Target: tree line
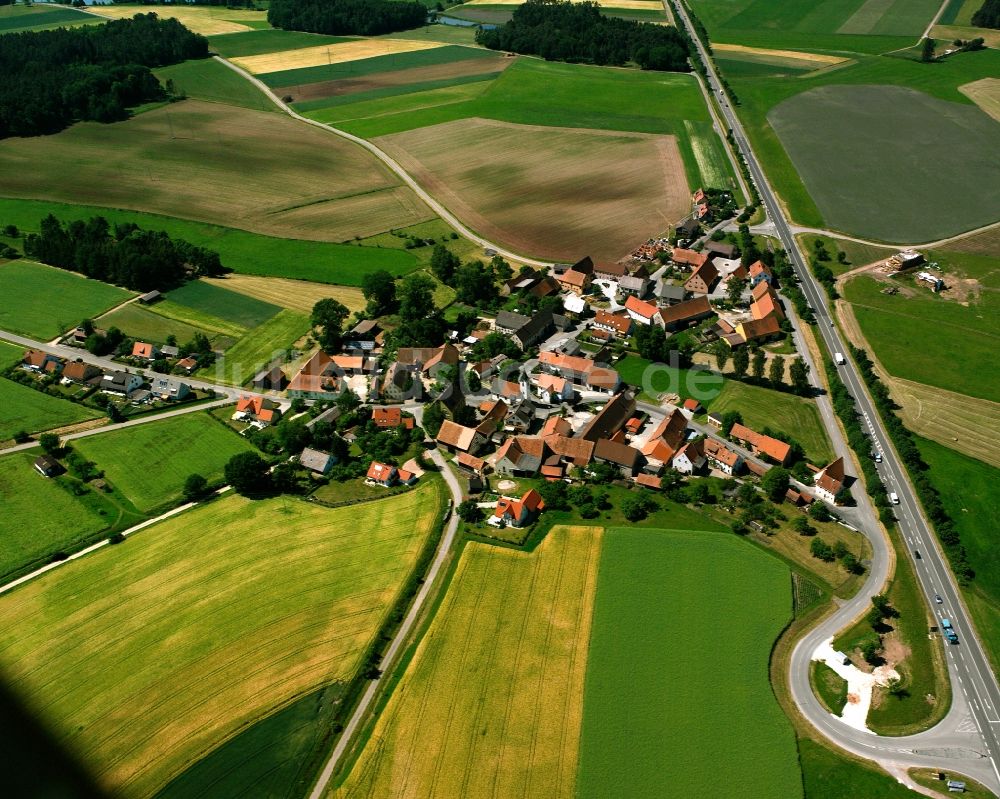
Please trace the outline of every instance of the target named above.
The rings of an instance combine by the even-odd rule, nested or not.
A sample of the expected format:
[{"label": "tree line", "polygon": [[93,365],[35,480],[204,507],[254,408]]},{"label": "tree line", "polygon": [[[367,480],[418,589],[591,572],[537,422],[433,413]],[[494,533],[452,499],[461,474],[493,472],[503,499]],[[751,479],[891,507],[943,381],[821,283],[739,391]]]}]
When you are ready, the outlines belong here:
[{"label": "tree line", "polygon": [[419,27],[426,24],[428,14],[426,6],[419,2],[388,0],[272,0],[268,10],[268,23],[277,28],[337,35],[350,34],[371,36]]},{"label": "tree line", "polygon": [[529,0],[514,11],[510,21],[494,29],[476,31],[476,42],[489,48],[539,56],[549,60],[617,66],[633,62],[643,69],[682,72],[689,72],[689,41],[684,33],[672,26],[660,25],[604,16],[596,2],[573,3],[568,0]]},{"label": "tree line", "polygon": [[208,55],[207,39],[193,33],[174,19],[159,20],[153,13],[112,21],[102,25],[0,35],[0,73],[5,77],[0,83],[0,137],[54,134],[78,120],[109,122],[126,119],[129,107],[167,97],[150,69]]},{"label": "tree line", "polygon": [[231,271],[221,264],[218,254],[180,239],[172,239],[166,232],[142,230],[132,222],[111,226],[105,218],[98,216],[85,221],[79,220],[64,224],[50,213],[41,223],[39,232],[27,235],[24,240],[25,253],[49,265],[83,274],[90,278],[144,292],[154,289],[164,290],[175,287],[192,277],[217,276]]},{"label": "tree line", "polygon": [[1000,29],[1000,0],[986,0],[978,11],[973,14],[971,21],[973,26],[987,28]]}]

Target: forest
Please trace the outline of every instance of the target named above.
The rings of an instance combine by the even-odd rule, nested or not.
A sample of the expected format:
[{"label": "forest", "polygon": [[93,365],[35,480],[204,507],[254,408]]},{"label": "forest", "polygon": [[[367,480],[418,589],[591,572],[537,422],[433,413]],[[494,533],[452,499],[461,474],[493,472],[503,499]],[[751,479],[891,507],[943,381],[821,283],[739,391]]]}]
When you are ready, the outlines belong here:
[{"label": "forest", "polygon": [[138,291],[165,290],[176,287],[189,278],[221,275],[231,270],[222,265],[217,253],[171,237],[163,231],[146,231],[131,223],[111,226],[105,218],[98,216],[85,221],[79,220],[64,224],[51,214],[41,221],[39,233],[26,236],[24,240],[25,254],[49,265],[83,274],[87,277]]},{"label": "forest", "polygon": [[986,0],[981,8],[971,17],[972,26],[996,29],[1000,29],[1000,0]]},{"label": "forest", "polygon": [[371,36],[415,28],[426,24],[428,13],[424,3],[399,0],[271,0],[268,12],[268,22],[276,28],[334,35],[360,35]]},{"label": "forest", "polygon": [[165,98],[164,90],[149,69],[209,55],[207,39],[193,33],[174,19],[161,20],[154,14],[140,14],[133,18],[111,21],[102,25],[0,35],[0,137],[41,135],[55,133],[80,120],[111,122],[127,118],[130,106]]},{"label": "forest", "polygon": [[604,16],[595,2],[574,3],[569,0],[528,0],[514,11],[510,21],[496,29],[476,31],[477,43],[492,49],[540,56],[548,60],[616,66],[623,66],[631,62],[643,69],[682,72],[691,71],[688,63],[689,45],[686,35],[674,27]]}]

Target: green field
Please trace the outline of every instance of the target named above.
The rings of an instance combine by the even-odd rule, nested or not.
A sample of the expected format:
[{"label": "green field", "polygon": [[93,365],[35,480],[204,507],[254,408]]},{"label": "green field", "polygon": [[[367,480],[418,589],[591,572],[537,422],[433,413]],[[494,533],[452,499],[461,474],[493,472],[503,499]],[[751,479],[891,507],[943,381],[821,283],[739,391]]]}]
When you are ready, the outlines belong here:
[{"label": "green field", "polygon": [[28,261],[18,260],[0,265],[0,293],[5,299],[0,305],[0,328],[44,340],[48,340],[77,325],[82,319],[94,317],[129,298],[132,293],[102,282],[85,278],[72,272]]},{"label": "green field", "polygon": [[270,29],[228,34],[222,34],[208,37],[211,49],[226,58],[231,58],[262,54],[349,41],[347,37],[330,36],[305,32]]},{"label": "green field", "polygon": [[619,372],[622,381],[640,389],[642,394],[654,400],[659,393],[677,393],[681,399],[696,398],[706,409],[713,408],[724,386],[724,377],[714,372],[695,369],[683,370],[663,364],[656,364],[634,355],[627,355],[613,367]]},{"label": "green field", "polygon": [[[994,222],[1000,217],[1000,162],[995,144],[1000,138],[1000,125],[977,107],[947,102],[911,89],[888,86],[827,86],[803,92],[771,109],[767,118],[795,165],[826,223],[834,229],[884,241],[911,242],[938,239]],[[921,132],[908,138],[906,148],[899,147],[900,130]],[[885,202],[885,186],[892,186],[892,202]],[[963,203],[951,201],[961,194]]]},{"label": "green field", "polygon": [[[189,98],[223,103],[266,112],[279,112],[278,107],[263,93],[250,82],[224,64],[210,58],[182,62],[178,64],[156,69],[154,73],[164,85],[168,79],[173,81],[176,93],[184,95]],[[248,34],[226,34],[218,38],[228,38],[255,33],[250,31]]]},{"label": "green field", "polygon": [[896,295],[881,294],[885,284],[867,276],[854,277],[844,286],[843,295],[851,302],[857,319],[873,353],[892,375],[971,396],[1000,402],[1000,371],[982,367],[993,362],[1000,339],[995,323],[1000,307],[1000,278],[996,259],[968,254],[930,253],[945,269],[945,283],[955,279],[950,273],[952,267],[959,273],[979,281],[983,288],[981,295],[966,306],[954,300],[947,300],[906,280],[901,282],[902,290]]},{"label": "green field", "polygon": [[276,357],[281,358],[294,342],[310,330],[310,317],[284,308],[270,320],[252,331],[227,350],[220,362],[207,369],[206,377],[235,385],[243,385],[250,381],[259,370],[273,361]]},{"label": "green field", "polygon": [[254,449],[247,441],[205,413],[196,412],[81,439],[73,446],[103,470],[107,479],[118,488],[142,511],[148,511],[179,498],[185,480],[191,473],[199,473],[211,482],[221,480],[224,464],[235,454]]},{"label": "green field", "polygon": [[[156,329],[160,324],[157,320],[153,320],[151,316],[163,317],[182,324],[194,329],[205,331],[211,339],[212,334],[217,334],[214,344],[218,347],[226,345],[230,342],[241,337],[247,332],[247,328],[186,306],[167,299],[159,301],[155,304],[155,310],[150,317],[142,316]],[[179,337],[178,342],[182,347],[186,342]]]},{"label": "green field", "polygon": [[[786,798],[803,796],[792,728],[775,700],[767,675],[772,644],[791,616],[791,583],[787,566],[729,535],[613,528],[606,532],[599,573],[587,670],[577,792],[579,797],[629,796],[638,799],[671,795],[742,796]],[[717,753],[725,752],[725,767],[721,769]]]},{"label": "green field", "polygon": [[855,760],[850,760],[811,740],[800,739],[798,745],[806,799],[859,799],[863,797],[877,797],[881,799],[919,799],[923,796],[903,786],[894,778],[883,772]]},{"label": "green field", "polygon": [[37,231],[40,220],[50,213],[65,221],[104,216],[111,224],[133,222],[146,229],[165,231],[171,235],[218,252],[224,265],[239,273],[281,277],[354,286],[359,286],[364,275],[384,268],[395,275],[407,274],[421,265],[415,256],[403,250],[270,237],[236,229],[153,214],[92,206],[19,199],[0,199],[0,224],[15,224],[23,231]]},{"label": "green field", "polygon": [[6,576],[25,567],[44,565],[50,555],[60,550],[71,551],[80,543],[117,521],[100,502],[95,502],[93,492],[87,497],[75,497],[69,489],[65,478],[46,479],[37,473],[32,465],[39,452],[0,456],[0,504],[4,508],[0,518],[0,576]]},{"label": "green field", "polygon": [[427,542],[443,504],[436,480],[398,498],[333,510],[288,497],[253,502],[233,494],[149,528],[128,541],[65,566],[0,599],[0,657],[7,683],[53,733],[56,744],[72,751],[109,794],[149,796],[250,724],[325,686],[352,678]]},{"label": "green field", "polygon": [[847,681],[838,675],[834,670],[824,663],[819,661],[812,661],[810,665],[811,674],[810,679],[814,689],[822,703],[835,716],[840,716],[847,702]]},{"label": "green field", "polygon": [[[4,378],[0,376],[0,441],[6,441],[19,432],[37,433],[100,417],[102,414],[94,409],[52,396]],[[7,358],[6,351],[3,358]]]},{"label": "green field", "polygon": [[[335,94],[317,99],[293,103],[293,108],[302,113],[309,112],[351,104],[355,109],[354,113],[358,113],[358,108],[362,108],[361,103],[386,98],[413,95],[423,99],[413,101],[420,105],[426,104],[426,98],[431,96],[440,97],[445,95],[433,95],[429,93],[453,87],[493,81],[500,71],[482,74],[475,74],[389,86],[373,89],[342,94]],[[471,89],[466,92],[454,95],[463,99],[470,99],[478,94],[477,90]]]},{"label": "green field", "polygon": [[38,5],[28,6],[11,6],[0,7],[0,34],[33,30],[41,30],[55,27],[94,23],[100,21],[93,16],[73,9],[54,6],[50,7]]},{"label": "green field", "polygon": [[201,333],[212,339],[216,335],[211,327],[196,327],[188,322],[157,313],[135,303],[131,303],[99,318],[95,321],[100,328],[107,329],[113,326],[119,328],[128,336],[137,340],[163,344],[171,334],[176,338],[180,347],[190,341],[196,333]]},{"label": "green field", "polygon": [[1000,661],[1000,564],[996,556],[996,532],[1000,527],[1000,470],[929,440],[918,439],[921,455],[930,468],[930,476],[959,532],[976,576],[964,595],[973,612],[976,625],[995,667]]},{"label": "green field", "polygon": [[720,394],[711,404],[712,411],[723,413],[732,410],[740,411],[745,425],[759,431],[766,427],[791,436],[801,444],[810,460],[819,465],[824,465],[833,459],[833,451],[814,402],[797,396],[728,379],[724,385]]},{"label": "green field", "polygon": [[197,280],[189,282],[167,294],[167,299],[172,302],[229,322],[244,328],[253,328],[269,320],[281,310],[278,306],[260,300],[204,281]]},{"label": "green field", "polygon": [[0,371],[1,371],[21,361],[24,352],[24,348],[0,339]]}]

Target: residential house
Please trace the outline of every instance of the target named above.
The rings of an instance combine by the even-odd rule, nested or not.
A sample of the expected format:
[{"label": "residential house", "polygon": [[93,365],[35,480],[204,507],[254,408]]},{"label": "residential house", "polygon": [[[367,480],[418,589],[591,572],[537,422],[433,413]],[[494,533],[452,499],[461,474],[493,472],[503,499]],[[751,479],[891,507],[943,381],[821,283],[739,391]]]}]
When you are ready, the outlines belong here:
[{"label": "residential house", "polygon": [[110,373],[105,373],[101,379],[100,388],[104,392],[122,395],[128,397],[143,385],[143,379],[141,375],[120,371],[115,371]]},{"label": "residential house", "polygon": [[649,436],[649,440],[660,439],[667,443],[671,449],[675,451],[679,449],[686,437],[687,419],[681,411],[675,408],[656,426]]},{"label": "residential house", "polygon": [[638,470],[642,459],[642,453],[627,444],[608,439],[598,439],[595,444],[593,454],[594,460],[615,466],[624,477],[633,477]]},{"label": "residential house", "polygon": [[723,414],[719,412],[709,412],[707,415],[707,422],[711,425],[717,428],[721,428],[723,424]]},{"label": "residential house", "polygon": [[629,315],[612,313],[602,309],[597,311],[594,322],[595,327],[615,335],[625,337],[630,333],[632,325],[632,319]]},{"label": "residential house", "polygon": [[700,222],[693,218],[689,218],[677,226],[675,232],[679,239],[691,240],[697,237],[701,230]]},{"label": "residential house", "polygon": [[366,482],[372,484],[379,485],[385,487],[390,487],[396,483],[399,478],[399,470],[394,466],[373,460],[366,475]]},{"label": "residential house", "polygon": [[395,361],[387,369],[381,384],[382,395],[389,401],[403,401],[407,399],[422,399],[423,393],[418,366],[411,364],[405,364]]},{"label": "residential house", "polygon": [[164,345],[159,348],[160,356],[169,359],[176,359],[179,355],[179,347],[172,345]]},{"label": "residential house", "polygon": [[191,394],[191,386],[185,382],[172,378],[164,376],[157,376],[151,382],[151,393],[161,400],[168,401],[174,401],[183,400]]},{"label": "residential house", "polygon": [[263,397],[251,395],[244,395],[238,399],[236,410],[233,418],[254,422],[264,425],[269,425],[277,422],[281,416],[281,412],[277,403]]},{"label": "residential house", "polygon": [[734,424],[730,433],[730,438],[747,446],[754,455],[764,455],[781,465],[786,463],[791,453],[791,448],[789,444],[773,437],[758,433],[742,424]]},{"label": "residential house", "polygon": [[[541,277],[541,273],[533,268],[525,266],[518,274],[501,284],[500,295],[506,297],[529,290],[536,285]],[[558,289],[558,283],[556,285]]]},{"label": "residential house", "polygon": [[593,271],[595,278],[613,281],[619,281],[628,274],[628,270],[625,264],[619,262],[617,263],[595,265]]},{"label": "residential house", "polygon": [[567,466],[585,467],[590,464],[593,458],[595,443],[586,439],[570,437],[564,434],[550,434],[543,436],[545,444],[551,456],[545,460],[545,464],[554,465],[558,463]]},{"label": "residential house", "polygon": [[626,275],[618,281],[619,288],[623,293],[635,296],[639,298],[645,297],[649,291],[651,283],[648,278],[635,275]]},{"label": "residential house", "polygon": [[636,408],[635,395],[629,391],[624,391],[611,399],[581,430],[577,437],[595,442],[603,438],[610,439],[620,430],[633,415]]},{"label": "residential house", "polygon": [[652,490],[660,490],[661,486],[660,485],[661,481],[659,477],[648,473],[640,473],[635,478],[636,484]]},{"label": "residential house", "polygon": [[557,277],[561,290],[571,292],[578,295],[584,294],[590,285],[592,278],[591,274],[580,272],[571,268]]},{"label": "residential house", "polygon": [[437,442],[451,452],[468,452],[474,455],[485,444],[487,437],[475,427],[467,427],[456,423],[450,420],[445,420],[442,425],[436,438]]},{"label": "residential house", "polygon": [[846,476],[844,461],[842,457],[835,460],[816,473],[813,478],[816,495],[821,499],[832,504],[836,502],[836,498],[845,485]]},{"label": "residential house", "polygon": [[719,273],[714,263],[711,259],[707,259],[703,264],[695,269],[692,274],[684,284],[684,288],[688,291],[694,294],[709,294],[712,290],[719,278]]},{"label": "residential house", "polygon": [[42,351],[32,349],[25,351],[22,361],[23,366],[27,370],[47,374],[58,374],[63,370],[65,363],[64,359],[58,357]]},{"label": "residential house", "polygon": [[541,352],[538,359],[539,364],[543,371],[558,375],[572,382],[585,387],[589,390],[604,392],[614,392],[620,384],[620,376],[614,369],[600,366],[597,361],[579,356],[564,355],[552,352]]},{"label": "residential house", "polygon": [[663,317],[660,308],[654,304],[641,300],[634,296],[629,296],[625,303],[625,309],[631,319],[641,324],[646,325],[655,324],[663,327]]},{"label": "residential house", "polygon": [[160,351],[158,347],[151,343],[136,341],[131,354],[135,358],[144,359],[150,361],[154,360],[160,356]]},{"label": "residential house", "polygon": [[288,379],[281,368],[277,366],[263,369],[253,379],[252,386],[259,391],[283,391],[288,385]]},{"label": "residential house", "polygon": [[551,435],[568,436],[572,433],[572,426],[565,418],[557,414],[553,414],[547,418],[539,434],[544,438]]},{"label": "residential house", "polygon": [[497,452],[494,464],[494,469],[497,474],[512,476],[531,476],[537,473],[541,466],[545,455],[546,444],[541,438],[528,436],[511,436],[501,447]]},{"label": "residential house", "polygon": [[734,245],[724,241],[718,241],[708,240],[704,246],[704,252],[711,256],[719,256],[727,260],[735,258],[736,249]]},{"label": "residential house", "polygon": [[498,378],[493,381],[491,388],[491,392],[494,397],[498,399],[503,399],[507,401],[514,401],[523,397],[522,387],[520,383]]},{"label": "residential house", "polygon": [[692,271],[697,270],[706,263],[711,260],[711,256],[704,252],[698,252],[685,248],[675,247],[672,252],[671,259],[675,266]]},{"label": "residential house", "polygon": [[705,439],[703,444],[704,454],[707,461],[712,468],[731,476],[738,473],[743,464],[743,459],[740,454],[730,449],[720,442],[713,439]]},{"label": "residential house", "polygon": [[47,455],[40,455],[33,463],[34,468],[41,476],[49,478],[53,477],[62,471],[61,465],[53,458]]},{"label": "residential house", "polygon": [[484,474],[487,462],[483,459],[472,455],[466,452],[459,452],[457,456],[456,461],[460,469],[480,476]]},{"label": "residential house", "polygon": [[714,314],[707,296],[704,296],[685,301],[661,310],[662,323],[666,330],[672,331],[688,327],[692,324],[709,317]]},{"label": "residential house", "polygon": [[508,413],[509,405],[502,399],[495,400],[486,400],[478,407],[483,416],[476,428],[477,432],[487,440],[491,439],[495,433],[503,429],[503,425]]},{"label": "residential house", "polygon": [[772,270],[759,259],[749,266],[749,279],[751,288],[756,287],[759,283],[764,282],[771,284],[774,282],[774,276]]},{"label": "residential house", "polygon": [[573,385],[567,380],[559,376],[546,373],[541,373],[532,376],[532,381],[536,387],[538,398],[545,404],[552,405],[572,401],[574,396]]},{"label": "residential house", "polygon": [[643,446],[641,451],[646,461],[645,468],[649,471],[655,474],[659,474],[671,461],[676,451],[676,449],[660,438],[650,438]]},{"label": "residential house", "polygon": [[671,461],[671,466],[680,473],[689,475],[698,472],[704,467],[706,460],[704,443],[706,439],[697,439],[684,445],[676,453]]},{"label": "residential house", "polygon": [[760,320],[773,315],[780,322],[785,316],[779,297],[771,285],[765,282],[761,282],[752,290],[752,303],[750,307],[751,315],[754,320]]},{"label": "residential house", "polygon": [[309,360],[293,378],[288,385],[288,396],[295,398],[332,401],[336,399],[343,391],[346,386],[342,378],[343,374],[342,370],[335,365],[331,357],[320,350]]},{"label": "residential house", "polygon": [[683,409],[693,415],[696,415],[703,412],[704,410],[700,402],[693,398],[689,398],[683,401]]},{"label": "residential house", "polygon": [[141,304],[148,305],[154,303],[162,298],[161,292],[157,290],[153,290],[138,296],[138,302]]},{"label": "residential house", "polygon": [[778,336],[782,333],[780,322],[775,316],[771,315],[759,320],[749,320],[738,322],[734,333],[722,337],[730,347],[738,346],[753,341],[764,341]]},{"label": "residential house", "polygon": [[683,285],[678,285],[662,282],[658,291],[657,295],[662,305],[668,306],[675,305],[683,301],[688,297],[688,293]]},{"label": "residential house", "polygon": [[175,365],[175,369],[189,375],[195,371],[198,367],[198,361],[196,357],[192,356],[188,356],[179,360]]},{"label": "residential house", "polygon": [[335,463],[335,458],[328,452],[305,447],[299,457],[299,462],[301,466],[315,473],[322,475],[326,475]]},{"label": "residential house", "polygon": [[556,327],[554,316],[550,311],[541,311],[532,316],[527,322],[512,333],[511,338],[523,351],[532,347],[552,333]]},{"label": "residential house", "polygon": [[544,501],[539,493],[534,489],[530,489],[518,499],[503,496],[499,499],[493,515],[487,521],[493,526],[501,527],[505,526],[522,527],[532,522],[545,507]]},{"label": "residential house", "polygon": [[411,415],[403,416],[402,410],[397,407],[375,407],[372,412],[372,420],[379,429],[391,429],[401,427],[408,429],[413,429],[415,424],[415,420]]},{"label": "residential house", "polygon": [[500,354],[489,360],[471,363],[466,366],[467,372],[475,372],[482,382],[492,376],[496,371],[507,359],[506,355]]},{"label": "residential house", "polygon": [[100,369],[92,365],[81,360],[67,362],[63,369],[62,374],[63,379],[78,383],[87,383],[91,381],[101,373]]},{"label": "residential house", "polygon": [[560,289],[560,284],[556,279],[549,275],[545,275],[538,280],[528,291],[529,294],[540,299],[549,296],[559,293]]}]

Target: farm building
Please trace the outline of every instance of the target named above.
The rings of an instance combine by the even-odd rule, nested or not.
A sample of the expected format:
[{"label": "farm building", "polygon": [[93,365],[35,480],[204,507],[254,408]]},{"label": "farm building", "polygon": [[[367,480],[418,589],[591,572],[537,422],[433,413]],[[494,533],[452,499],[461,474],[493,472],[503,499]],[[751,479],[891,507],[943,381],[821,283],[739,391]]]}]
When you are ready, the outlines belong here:
[{"label": "farm building", "polygon": [[161,299],[163,295],[157,290],[153,290],[141,295],[138,299],[138,303],[148,305],[154,303]]},{"label": "farm building", "polygon": [[33,466],[38,473],[44,477],[52,477],[61,472],[61,465],[54,459],[47,455],[41,455],[34,461]]},{"label": "farm building", "polygon": [[299,457],[299,462],[301,466],[315,473],[322,475],[326,475],[335,463],[335,458],[329,453],[307,447],[305,447]]},{"label": "farm building", "polygon": [[709,294],[719,278],[719,272],[715,265],[710,259],[706,259],[701,265],[697,267],[685,283],[684,288],[693,294]]},{"label": "farm building", "polygon": [[815,490],[818,497],[830,503],[835,503],[837,496],[845,485],[845,465],[842,456],[826,466],[814,475]]},{"label": "farm building", "polygon": [[764,455],[781,465],[785,464],[791,453],[790,445],[773,437],[758,433],[742,424],[736,422],[731,429],[730,436],[733,440],[744,444],[756,455]]},{"label": "farm building", "polygon": [[285,389],[288,384],[288,380],[282,369],[278,366],[262,369],[253,379],[252,386],[259,391],[265,391],[269,390],[280,391]]}]

